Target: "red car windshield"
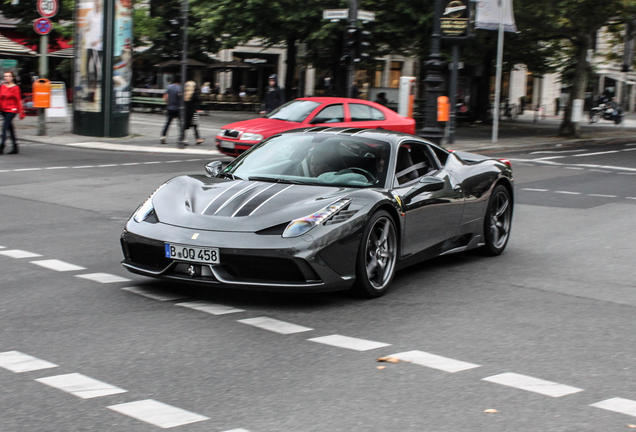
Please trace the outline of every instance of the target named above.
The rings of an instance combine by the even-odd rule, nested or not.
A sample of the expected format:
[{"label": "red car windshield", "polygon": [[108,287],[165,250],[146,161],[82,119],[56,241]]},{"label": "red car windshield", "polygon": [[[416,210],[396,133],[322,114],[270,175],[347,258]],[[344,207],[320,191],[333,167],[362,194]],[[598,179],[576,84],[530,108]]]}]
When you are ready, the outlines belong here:
[{"label": "red car windshield", "polygon": [[283,105],[264,116],[267,118],[288,121],[301,123],[321,104],[315,101],[299,100],[293,100]]}]

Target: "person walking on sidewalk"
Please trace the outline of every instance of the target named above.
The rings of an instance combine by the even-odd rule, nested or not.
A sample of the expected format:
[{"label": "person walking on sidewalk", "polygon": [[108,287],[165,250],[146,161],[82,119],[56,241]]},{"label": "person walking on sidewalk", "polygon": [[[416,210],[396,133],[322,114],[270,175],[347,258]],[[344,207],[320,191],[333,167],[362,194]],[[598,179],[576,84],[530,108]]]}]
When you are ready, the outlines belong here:
[{"label": "person walking on sidewalk", "polygon": [[282,89],[278,86],[277,79],[277,75],[274,74],[269,77],[269,84],[265,91],[263,109],[261,112],[261,114],[269,113],[280,106],[284,103],[284,93]]},{"label": "person walking on sidewalk", "polygon": [[12,137],[13,147],[7,154],[18,154],[19,152],[15,132],[13,125],[13,120],[17,114],[21,120],[25,117],[23,109],[21,93],[19,87],[15,81],[15,74],[10,71],[6,71],[3,77],[4,81],[0,86],[0,110],[3,120],[2,132],[0,146],[0,154],[3,154],[8,131]]},{"label": "person walking on sidewalk", "polygon": [[179,119],[180,130],[182,125],[180,123],[179,112],[182,95],[182,88],[178,79],[174,78],[173,83],[167,87],[166,93],[164,93],[163,98],[167,105],[167,120],[161,136],[161,144],[166,144],[166,139],[169,127],[174,117]]},{"label": "person walking on sidewalk", "polygon": [[187,81],[184,86],[184,90],[185,120],[184,131],[183,135],[184,145],[187,145],[187,130],[193,127],[196,140],[196,145],[198,145],[205,141],[201,138],[198,131],[200,107],[200,97],[195,81]]}]

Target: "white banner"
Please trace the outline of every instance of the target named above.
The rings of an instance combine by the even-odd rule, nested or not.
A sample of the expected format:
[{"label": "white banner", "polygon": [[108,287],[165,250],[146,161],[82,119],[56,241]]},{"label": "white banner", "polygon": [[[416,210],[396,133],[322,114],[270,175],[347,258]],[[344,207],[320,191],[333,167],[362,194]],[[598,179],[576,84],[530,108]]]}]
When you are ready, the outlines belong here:
[{"label": "white banner", "polygon": [[[476,12],[475,29],[499,30],[500,16],[503,17],[504,31],[511,32],[517,32],[513,12],[512,0],[479,0],[477,3]],[[500,4],[503,9],[500,13]]]}]

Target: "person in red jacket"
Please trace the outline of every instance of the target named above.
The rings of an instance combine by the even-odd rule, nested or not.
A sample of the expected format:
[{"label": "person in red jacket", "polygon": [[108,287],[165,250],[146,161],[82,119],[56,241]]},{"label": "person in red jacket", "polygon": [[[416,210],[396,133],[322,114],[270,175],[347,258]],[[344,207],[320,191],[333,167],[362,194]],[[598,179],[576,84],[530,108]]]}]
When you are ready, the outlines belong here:
[{"label": "person in red jacket", "polygon": [[15,76],[13,72],[9,71],[4,73],[4,80],[0,87],[0,112],[4,120],[3,123],[1,140],[0,145],[0,154],[3,154],[7,135],[7,131],[10,133],[13,144],[13,149],[7,154],[16,154],[19,152],[12,120],[19,114],[21,120],[25,115],[23,110],[21,94],[19,87],[15,81]]}]

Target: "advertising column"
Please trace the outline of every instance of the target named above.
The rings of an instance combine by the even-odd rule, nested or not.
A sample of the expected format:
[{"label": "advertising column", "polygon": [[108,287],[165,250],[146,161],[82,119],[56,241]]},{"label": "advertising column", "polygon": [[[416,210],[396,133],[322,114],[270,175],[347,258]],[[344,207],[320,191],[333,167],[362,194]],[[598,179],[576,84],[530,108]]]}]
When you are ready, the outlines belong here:
[{"label": "advertising column", "polygon": [[132,30],[132,0],[78,0],[77,5],[75,65],[74,78],[74,105],[73,132],[80,135],[107,137],[119,137],[128,135],[129,111],[132,72],[131,67],[132,54],[131,50]]}]

